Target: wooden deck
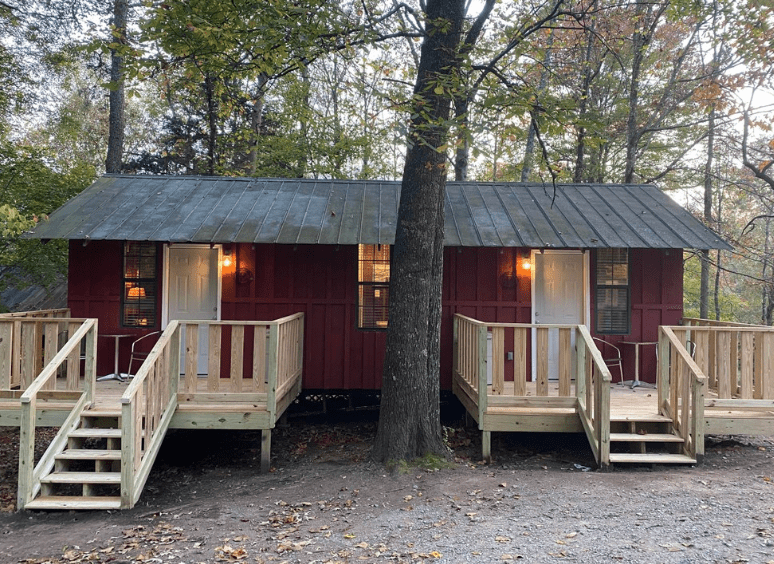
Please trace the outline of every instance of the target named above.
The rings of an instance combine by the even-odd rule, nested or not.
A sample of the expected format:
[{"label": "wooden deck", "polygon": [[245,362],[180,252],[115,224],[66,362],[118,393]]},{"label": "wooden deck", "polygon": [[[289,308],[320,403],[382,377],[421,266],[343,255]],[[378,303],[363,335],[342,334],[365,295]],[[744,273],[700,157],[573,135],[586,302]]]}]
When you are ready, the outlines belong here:
[{"label": "wooden deck", "polygon": [[[96,355],[97,319],[80,320],[51,316],[0,316],[0,426],[20,426],[18,508],[59,509],[131,508],[138,500],[168,428],[207,429],[261,429],[261,468],[266,472],[270,462],[271,431],[279,418],[301,391],[304,315],[298,314],[267,322],[171,321],[134,377],[124,382],[114,380],[96,381]],[[59,426],[59,431],[40,460],[35,460],[35,426]],[[206,374],[200,375],[200,332],[207,331]],[[81,471],[84,463],[91,468],[86,472]]]},{"label": "wooden deck", "polygon": [[[490,458],[490,432],[585,432],[600,467],[616,462],[693,463],[702,459],[705,433],[774,435],[774,328],[706,323],[660,328],[656,384],[632,388],[611,383],[610,374],[594,343],[583,326],[486,323],[459,315],[455,316],[455,346],[453,391],[482,430],[483,457]],[[647,455],[643,444],[658,442],[672,450],[667,456]],[[611,443],[630,443],[638,452],[628,455],[609,451]],[[512,373],[521,377],[506,382],[504,362],[513,361]],[[487,355],[488,341],[493,353]]]}]

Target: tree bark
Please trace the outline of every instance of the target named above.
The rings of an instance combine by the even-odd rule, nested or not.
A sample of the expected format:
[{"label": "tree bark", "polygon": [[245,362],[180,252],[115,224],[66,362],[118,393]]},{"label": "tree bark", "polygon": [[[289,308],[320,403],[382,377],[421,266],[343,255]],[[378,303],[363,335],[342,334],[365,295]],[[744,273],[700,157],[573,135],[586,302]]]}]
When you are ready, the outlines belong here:
[{"label": "tree bark", "polygon": [[217,138],[217,104],[215,98],[213,80],[211,73],[207,72],[204,83],[205,93],[207,104],[208,132],[208,173],[211,177],[215,175],[216,148]]},{"label": "tree bark", "polygon": [[441,282],[443,267],[443,207],[447,172],[445,151],[438,150],[448,139],[451,98],[448,79],[457,80],[460,63],[458,55],[465,12],[465,0],[428,0],[426,7],[426,29],[412,102],[412,118],[402,184],[395,243],[392,251],[390,293],[390,315],[384,366],[379,423],[373,451],[374,459],[385,462],[412,459],[428,454],[445,455],[440,422],[438,357],[440,348]]},{"label": "tree bark", "polygon": [[[124,78],[124,58],[118,49],[111,49],[111,88],[109,96],[109,126],[108,149],[105,164],[107,173],[121,173],[122,165],[125,125],[124,109],[125,103]],[[126,28],[128,16],[128,0],[114,0],[113,27],[113,37],[112,41],[122,46],[126,44]]]},{"label": "tree bark", "polygon": [[[704,220],[707,225],[711,225],[712,219],[712,202],[713,198],[712,189],[712,171],[714,155],[715,117],[714,108],[710,111],[708,128],[707,156],[704,173]],[[710,261],[709,250],[705,249],[700,251],[701,264],[700,285],[700,318],[707,319],[709,308],[709,279]]]}]

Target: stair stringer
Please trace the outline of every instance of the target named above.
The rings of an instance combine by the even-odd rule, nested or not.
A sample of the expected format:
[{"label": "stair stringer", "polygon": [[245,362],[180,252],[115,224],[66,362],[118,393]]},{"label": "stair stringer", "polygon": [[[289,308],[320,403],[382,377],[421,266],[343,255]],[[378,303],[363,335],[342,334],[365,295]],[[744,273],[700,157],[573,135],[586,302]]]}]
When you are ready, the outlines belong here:
[{"label": "stair stringer", "polygon": [[[81,414],[93,405],[88,399],[87,395],[83,394],[66,418],[57,434],[51,442],[32,472],[32,483],[24,485],[22,478],[24,470],[20,467],[19,472],[20,479],[18,484],[17,503],[18,510],[22,510],[40,494],[42,486],[41,479],[52,473],[56,462],[56,455],[61,454],[67,446],[69,434],[81,426]],[[34,450],[34,442],[27,441],[20,437],[20,450],[30,444]],[[30,453],[29,460],[34,460],[34,453]],[[23,458],[20,453],[20,465]],[[22,490],[30,489],[29,493]]]}]

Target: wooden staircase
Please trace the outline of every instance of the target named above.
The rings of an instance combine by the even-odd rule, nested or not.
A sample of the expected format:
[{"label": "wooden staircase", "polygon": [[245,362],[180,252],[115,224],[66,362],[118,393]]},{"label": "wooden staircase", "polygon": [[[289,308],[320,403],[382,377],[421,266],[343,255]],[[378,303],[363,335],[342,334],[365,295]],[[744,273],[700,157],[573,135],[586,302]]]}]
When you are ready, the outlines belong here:
[{"label": "wooden staircase", "polygon": [[80,418],[80,426],[68,433],[66,445],[54,457],[55,463],[51,472],[41,478],[41,494],[26,505],[25,509],[38,510],[65,509],[94,510],[121,509],[121,413],[118,403],[114,406],[82,411]]},{"label": "wooden staircase", "polygon": [[696,464],[697,460],[684,454],[684,439],[673,432],[673,421],[668,417],[657,414],[644,416],[619,416],[611,415],[610,424],[610,442],[611,446],[610,459],[610,464]]}]

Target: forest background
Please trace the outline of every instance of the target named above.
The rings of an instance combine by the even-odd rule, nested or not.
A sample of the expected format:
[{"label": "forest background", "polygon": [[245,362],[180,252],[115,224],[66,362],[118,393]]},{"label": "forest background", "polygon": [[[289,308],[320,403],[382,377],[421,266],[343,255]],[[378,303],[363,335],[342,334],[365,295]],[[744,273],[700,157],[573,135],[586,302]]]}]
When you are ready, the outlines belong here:
[{"label": "forest background", "polygon": [[[376,179],[399,179],[403,173],[408,129],[417,109],[413,91],[426,24],[421,4],[394,0],[329,1],[319,0],[177,0],[134,2],[127,0],[0,0],[0,265],[13,266],[0,284],[51,284],[67,267],[63,243],[27,241],[18,236],[107,171],[124,173]],[[558,182],[657,183],[735,246],[735,251],[692,252],[685,255],[685,315],[771,325],[774,310],[774,8],[764,0],[497,1],[452,81],[435,84],[436,94],[451,93],[453,103],[449,141],[442,147],[451,179],[493,181]],[[470,2],[464,32],[468,34],[483,6]]]}]

